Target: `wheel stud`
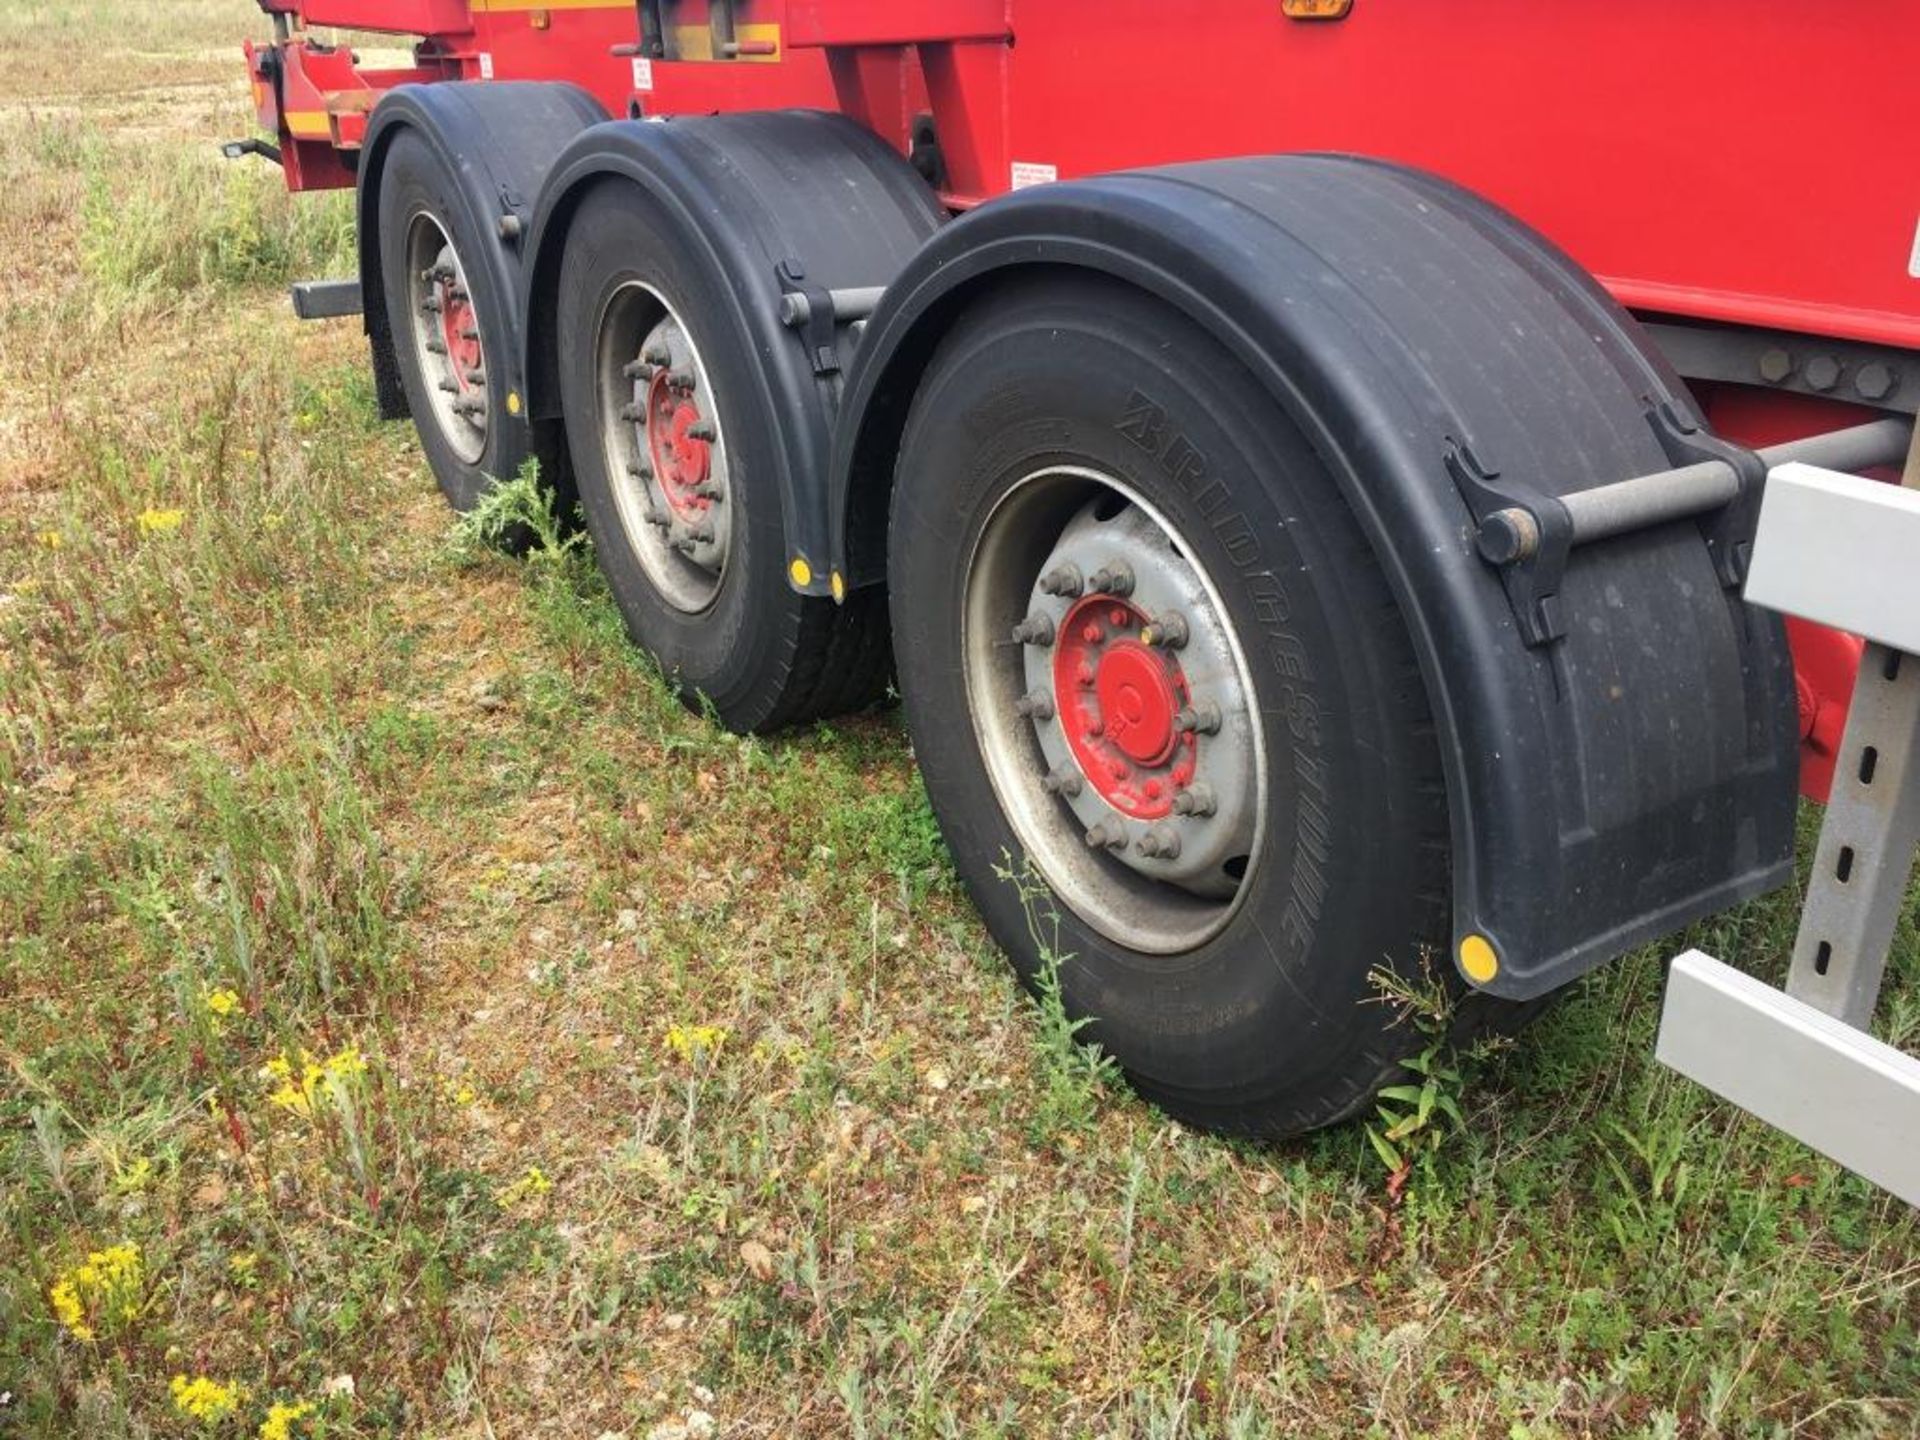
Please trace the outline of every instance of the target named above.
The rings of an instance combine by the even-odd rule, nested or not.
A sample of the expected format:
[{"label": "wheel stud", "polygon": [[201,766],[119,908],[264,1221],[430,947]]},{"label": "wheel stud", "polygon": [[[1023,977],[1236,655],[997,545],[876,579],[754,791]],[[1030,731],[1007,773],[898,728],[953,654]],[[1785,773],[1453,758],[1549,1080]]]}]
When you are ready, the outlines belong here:
[{"label": "wheel stud", "polygon": [[1043,575],[1038,583],[1038,588],[1045,594],[1069,598],[1078,597],[1084,588],[1081,573],[1077,567],[1069,563],[1059,566]]},{"label": "wheel stud", "polygon": [[1174,717],[1175,729],[1182,733],[1217,734],[1222,726],[1222,718],[1218,706],[1210,700],[1200,700],[1180,709]]},{"label": "wheel stud", "polygon": [[1012,627],[1011,635],[1014,642],[1042,647],[1051,646],[1055,635],[1055,625],[1051,616],[1041,612],[1035,612]]},{"label": "wheel stud", "polygon": [[1084,626],[1081,631],[1081,637],[1089,645],[1099,644],[1105,637],[1105,633],[1099,625],[1090,623]]},{"label": "wheel stud", "polygon": [[690,439],[710,443],[714,442],[717,438],[717,432],[715,427],[711,422],[702,420],[689,425],[686,433]]},{"label": "wheel stud", "polygon": [[1051,720],[1055,714],[1055,705],[1052,697],[1044,691],[1036,690],[1015,701],[1015,712],[1024,718],[1043,720]]},{"label": "wheel stud", "polygon": [[1104,735],[1105,729],[1104,718],[1097,714],[1082,716],[1082,728],[1085,734],[1094,738],[1098,738]]},{"label": "wheel stud", "polygon": [[457,395],[460,391],[460,385],[452,379],[444,378],[438,381],[438,388],[444,393]]},{"label": "wheel stud", "polygon": [[438,296],[429,296],[421,302],[420,307],[423,313],[434,314],[440,313],[442,309],[442,304]]},{"label": "wheel stud", "polygon": [[666,347],[656,345],[645,350],[641,358],[644,364],[654,367],[664,367],[671,363],[670,351]]},{"label": "wheel stud", "polygon": [[1094,665],[1090,662],[1083,661],[1079,665],[1076,672],[1076,678],[1079,684],[1084,687],[1090,687],[1095,683],[1096,673]]},{"label": "wheel stud", "polygon": [[1182,847],[1178,832],[1164,826],[1153,826],[1146,830],[1135,844],[1136,851],[1144,857],[1169,860],[1177,858]]},{"label": "wheel stud", "polygon": [[1141,633],[1142,642],[1148,645],[1177,649],[1184,648],[1190,637],[1190,630],[1185,617],[1178,612],[1169,612],[1152,621]]},{"label": "wheel stud", "polygon": [[623,367],[622,374],[627,379],[637,381],[650,379],[653,373],[654,367],[646,361],[629,362]]},{"label": "wheel stud", "polygon": [[1088,591],[1098,594],[1104,593],[1124,598],[1132,593],[1135,583],[1134,572],[1124,561],[1117,561],[1101,567],[1088,577],[1086,587]]},{"label": "wheel stud", "polygon": [[618,417],[624,421],[631,423],[642,423],[646,418],[646,410],[644,406],[637,404],[629,404],[622,406]]},{"label": "wheel stud", "polygon": [[464,372],[467,382],[472,385],[484,385],[486,381],[486,375],[483,368],[472,368]]},{"label": "wheel stud", "polygon": [[1130,776],[1131,770],[1126,761],[1118,756],[1113,756],[1108,761],[1108,769],[1114,780],[1119,781],[1124,781]]},{"label": "wheel stud", "polygon": [[442,356],[448,354],[446,345],[438,339],[429,338],[423,342],[427,353]]},{"label": "wheel stud", "polygon": [[1083,789],[1083,781],[1079,773],[1070,766],[1063,765],[1043,777],[1041,783],[1043,790],[1050,794],[1057,794],[1069,799],[1077,797]]},{"label": "wheel stud", "polygon": [[713,503],[721,503],[724,498],[724,491],[718,486],[711,484],[703,484],[695,487],[691,492],[694,498]]},{"label": "wheel stud", "polygon": [[698,526],[691,531],[691,538],[697,544],[713,544],[716,538],[716,532],[712,526]]},{"label": "wheel stud", "polygon": [[1217,811],[1217,800],[1211,788],[1204,784],[1196,784],[1174,796],[1171,807],[1175,814],[1196,817],[1212,816]]},{"label": "wheel stud", "polygon": [[653,479],[653,472],[650,466],[642,462],[633,462],[628,464],[627,471],[633,478],[645,481]]},{"label": "wheel stud", "polygon": [[695,388],[695,381],[692,372],[687,370],[676,370],[670,372],[668,379],[668,387],[679,394],[691,394]]},{"label": "wheel stud", "polygon": [[1085,841],[1089,848],[1097,849],[1124,850],[1128,844],[1128,836],[1123,825],[1102,823],[1095,824],[1085,832]]}]

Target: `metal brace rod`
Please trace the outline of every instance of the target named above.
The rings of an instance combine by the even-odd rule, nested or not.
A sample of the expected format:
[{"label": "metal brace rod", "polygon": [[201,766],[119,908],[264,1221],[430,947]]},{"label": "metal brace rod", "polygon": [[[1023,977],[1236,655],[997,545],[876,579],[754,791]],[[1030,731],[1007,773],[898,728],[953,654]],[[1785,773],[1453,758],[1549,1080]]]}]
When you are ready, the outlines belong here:
[{"label": "metal brace rod", "polygon": [[[1579,545],[1717,509],[1731,502],[1739,492],[1739,477],[1727,462],[1708,460],[1559,496],[1571,523],[1571,544]],[[1915,433],[1911,420],[1890,418],[1764,448],[1756,453],[1768,468],[1795,462],[1846,472],[1905,462]],[[1531,558],[1539,543],[1539,529],[1527,511],[1510,507],[1487,516],[1481,527],[1481,550],[1505,563]]]},{"label": "metal brace rod", "polygon": [[[868,319],[872,315],[885,291],[885,287],[855,287],[829,291],[834,321],[840,325]],[[812,304],[805,294],[795,291],[781,296],[780,319],[785,326],[797,328],[808,324],[812,317]]]}]

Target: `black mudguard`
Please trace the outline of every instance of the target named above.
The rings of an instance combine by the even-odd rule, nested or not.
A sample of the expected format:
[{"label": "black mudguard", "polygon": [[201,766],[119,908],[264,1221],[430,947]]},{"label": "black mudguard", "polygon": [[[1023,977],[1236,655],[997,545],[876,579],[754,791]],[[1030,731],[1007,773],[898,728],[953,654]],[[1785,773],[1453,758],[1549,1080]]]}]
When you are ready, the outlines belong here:
[{"label": "black mudguard", "polygon": [[945,218],[923,180],[899,154],[852,120],[822,112],[794,110],[603,124],[579,136],[555,162],[530,232],[526,311],[531,412],[537,419],[559,416],[553,321],[561,256],[578,199],[595,183],[634,183],[648,196],[687,251],[724,275],[732,312],[706,323],[730,325],[762,359],[755,411],[780,433],[790,575],[808,574],[795,588],[810,594],[831,594],[826,477],[836,410],[851,345],[844,331],[807,337],[779,319],[783,293],[886,286]]},{"label": "black mudguard", "polygon": [[[397,86],[380,100],[370,119],[358,166],[357,207],[361,288],[382,417],[395,420],[407,415],[384,304],[378,207],[385,153],[401,128],[415,129],[437,149],[450,173],[458,176],[474,233],[494,238],[481,256],[463,257],[467,264],[489,264],[496,280],[493,293],[516,298],[523,294],[521,275],[524,238],[549,169],[574,135],[607,119],[599,103],[580,87],[558,82],[451,82]],[[505,359],[515,368],[508,383],[511,393],[526,393],[521,355],[516,352]],[[515,334],[525,334],[525,312],[510,317]]]},{"label": "black mudguard", "polygon": [[[1793,677],[1781,621],[1746,605],[1723,582],[1700,524],[1685,520],[1573,551],[1558,591],[1558,639],[1531,644],[1497,572],[1476,553],[1474,516],[1448,461],[1465,451],[1504,479],[1550,497],[1669,467],[1658,410],[1705,430],[1695,403],[1627,314],[1552,244],[1478,198],[1431,176],[1351,157],[1299,156],[1208,162],[1040,187],[992,202],[944,230],[902,274],[871,321],[845,397],[835,451],[831,522],[837,566],[854,585],[883,581],[892,462],[916,382],[949,323],[981,290],[1013,270],[1065,265],[1108,272],[1161,297],[1205,326],[1247,364],[1328,461],[1387,575],[1414,640],[1440,732],[1451,808],[1455,962],[1479,988],[1517,1001],[1543,994],[1609,958],[1790,879],[1798,752]],[[1234,503],[1173,447],[1162,455],[1230,529]]]}]

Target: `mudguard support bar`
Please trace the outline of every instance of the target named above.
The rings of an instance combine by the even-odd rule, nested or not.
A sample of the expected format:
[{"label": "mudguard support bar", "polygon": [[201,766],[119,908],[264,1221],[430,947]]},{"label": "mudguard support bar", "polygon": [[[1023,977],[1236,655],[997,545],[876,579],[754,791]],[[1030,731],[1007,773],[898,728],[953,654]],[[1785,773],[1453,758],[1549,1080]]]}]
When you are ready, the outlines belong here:
[{"label": "mudguard support bar", "polygon": [[[1589,543],[1724,507],[1738,495],[1742,480],[1731,464],[1721,460],[1707,460],[1562,495],[1557,500],[1566,512],[1571,546]],[[1913,429],[1911,421],[1890,418],[1761,449],[1757,456],[1768,469],[1794,462],[1839,471],[1854,471],[1902,462],[1908,451]],[[1479,526],[1479,545],[1483,556],[1500,565],[1531,559],[1539,550],[1541,530],[1537,517],[1525,507],[1513,506],[1494,511]]]}]

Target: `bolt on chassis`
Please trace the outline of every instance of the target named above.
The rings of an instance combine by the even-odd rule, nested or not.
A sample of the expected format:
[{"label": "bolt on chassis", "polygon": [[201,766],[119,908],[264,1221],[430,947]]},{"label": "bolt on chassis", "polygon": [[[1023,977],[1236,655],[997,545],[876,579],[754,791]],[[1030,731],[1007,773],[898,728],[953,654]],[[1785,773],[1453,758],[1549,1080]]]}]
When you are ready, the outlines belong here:
[{"label": "bolt on chassis", "polygon": [[[1353,1116],[1420,1043],[1376,999],[1380,975],[1440,978],[1460,1032],[1516,1025],[1581,972],[1791,879],[1797,793],[1831,800],[1785,993],[1692,952],[1673,964],[1659,1057],[1913,1201],[1920,1201],[1920,1063],[1866,1034],[1920,831],[1920,499],[1908,488],[1920,387],[1920,199],[1827,134],[1832,115],[1894,155],[1920,146],[1920,113],[1903,100],[1920,12],[1895,0],[1860,0],[1843,22],[1815,6],[1464,4],[1249,0],[1180,12],[1142,0],[261,0],[272,34],[245,50],[263,130],[227,148],[276,160],[292,189],[357,189],[359,276],[295,287],[302,315],[362,314],[383,412],[412,418],[441,487],[459,508],[529,462],[579,509],[633,639],[736,731],[774,730],[867,704],[896,678],[929,794],[963,881],[1024,980],[1057,959],[1062,998],[1143,1092],[1177,1116],[1220,1130],[1279,1137]],[[1060,918],[1059,956],[1039,953],[1004,857],[1041,881]]]}]

